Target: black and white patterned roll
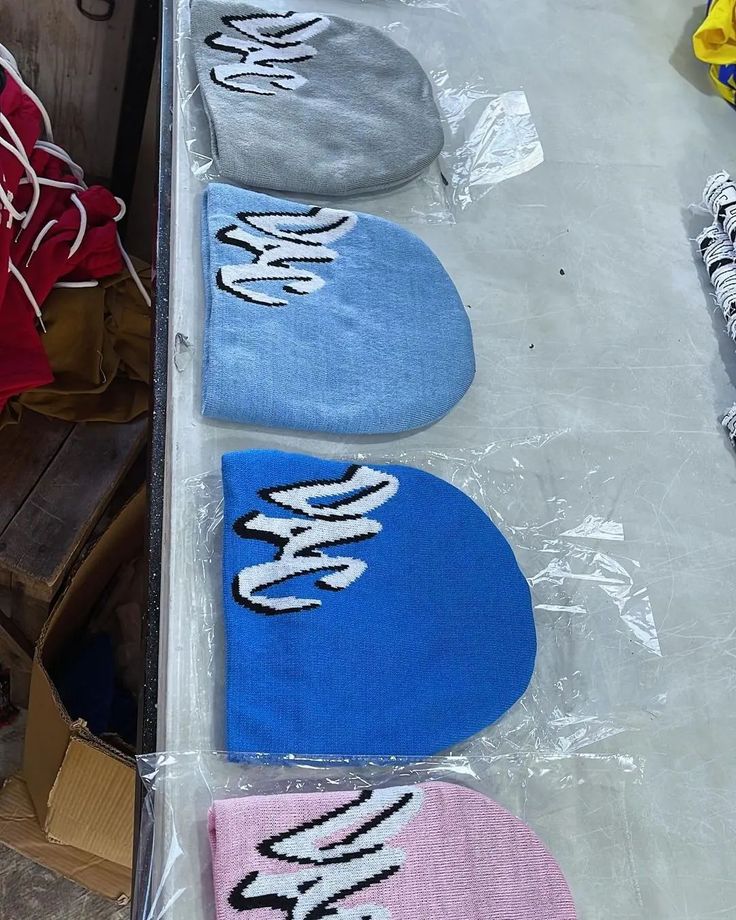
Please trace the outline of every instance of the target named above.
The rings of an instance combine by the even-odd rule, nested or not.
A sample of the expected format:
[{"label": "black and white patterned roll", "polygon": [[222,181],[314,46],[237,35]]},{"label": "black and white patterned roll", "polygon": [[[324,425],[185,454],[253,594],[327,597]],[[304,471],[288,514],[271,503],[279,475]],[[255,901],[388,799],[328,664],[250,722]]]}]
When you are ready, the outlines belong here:
[{"label": "black and white patterned roll", "polygon": [[722,420],[722,425],[726,430],[733,445],[736,447],[736,403],[724,416]]},{"label": "black and white patterned roll", "polygon": [[719,224],[714,223],[700,234],[697,241],[704,263],[711,279],[715,283],[715,275],[722,268],[732,266],[736,263],[736,251],[733,245]]},{"label": "black and white patterned roll", "polygon": [[714,223],[703,231],[697,239],[698,245],[705,265],[714,288],[716,301],[726,320],[729,335],[736,340],[736,250],[724,231],[718,223]]},{"label": "black and white patterned roll", "polygon": [[723,171],[709,177],[704,192],[704,201],[731,241],[736,245],[736,184],[727,172]]}]

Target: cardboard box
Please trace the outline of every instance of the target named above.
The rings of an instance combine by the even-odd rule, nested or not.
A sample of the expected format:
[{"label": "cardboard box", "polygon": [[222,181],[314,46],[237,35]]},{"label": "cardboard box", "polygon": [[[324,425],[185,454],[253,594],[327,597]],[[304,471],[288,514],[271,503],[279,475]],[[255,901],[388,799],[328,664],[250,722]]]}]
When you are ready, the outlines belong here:
[{"label": "cardboard box", "polygon": [[142,553],[145,533],[145,492],[141,489],[120,512],[77,569],[55,607],[39,639],[32,667],[30,698],[22,774],[40,826],[48,841],[71,847],[122,868],[129,880],[132,863],[135,802],[135,768],[134,761],[92,734],[82,720],[72,721],[61,702],[49,674],[67,644],[87,622],[95,604],[120,566]]},{"label": "cardboard box", "polygon": [[50,842],[40,828],[26,785],[18,775],[9,779],[0,792],[0,841],[33,861],[49,868],[92,891],[111,899],[122,905],[127,904],[130,897],[130,871],[126,868],[72,847]]}]

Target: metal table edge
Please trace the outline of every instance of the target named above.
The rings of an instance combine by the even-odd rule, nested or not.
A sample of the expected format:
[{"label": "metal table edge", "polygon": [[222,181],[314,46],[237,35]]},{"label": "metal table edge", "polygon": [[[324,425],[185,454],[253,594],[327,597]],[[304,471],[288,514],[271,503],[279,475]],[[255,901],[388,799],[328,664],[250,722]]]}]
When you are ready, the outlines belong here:
[{"label": "metal table edge", "polygon": [[[154,752],[157,748],[162,569],[164,550],[164,512],[166,492],[165,452],[166,446],[169,338],[169,318],[171,211],[174,86],[174,0],[159,0],[159,53],[161,62],[155,245],[152,326],[152,373],[148,473],[148,523],[147,536],[148,580],[148,601],[142,632],[144,678],[139,699],[138,737],[137,750],[142,753]],[[146,900],[147,886],[143,875],[149,865],[151,840],[142,835],[142,815],[146,804],[145,790],[138,778],[136,790],[131,918],[142,917]]]}]

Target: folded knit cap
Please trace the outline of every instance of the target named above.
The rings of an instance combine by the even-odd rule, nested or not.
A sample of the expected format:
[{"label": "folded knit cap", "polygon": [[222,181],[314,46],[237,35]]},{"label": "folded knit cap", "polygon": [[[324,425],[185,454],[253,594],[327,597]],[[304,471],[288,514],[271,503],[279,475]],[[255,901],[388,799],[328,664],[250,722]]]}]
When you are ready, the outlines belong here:
[{"label": "folded knit cap", "polygon": [[447,272],[424,242],[393,223],[368,215],[289,202],[215,182],[207,187],[203,208],[203,262],[206,315],[202,386],[202,414],[224,420],[273,427],[355,434],[393,433],[429,425],[449,411],[469,388],[475,369],[471,330],[465,308]]},{"label": "folded knit cap", "polygon": [[304,455],[255,450],[222,456],[224,495],[224,609],[226,632],[226,746],[231,755],[253,751],[312,754],[429,756],[469,737],[501,717],[525,691],[533,671],[536,641],[529,589],[506,540],[481,508],[453,485],[413,467],[324,460]]},{"label": "folded knit cap", "polygon": [[270,12],[236,0],[193,0],[191,15],[195,62],[212,139],[213,157],[221,177],[255,188],[322,196],[366,193],[396,187],[421,172],[437,157],[443,146],[443,129],[429,80],[416,59],[384,33],[372,27],[340,17],[300,12]]},{"label": "folded knit cap", "polygon": [[575,920],[576,913],[568,885],[558,864],[530,828],[495,802],[470,789],[443,781],[422,784],[355,791],[282,794],[215,800],[208,816],[217,920],[324,920],[564,920]]}]

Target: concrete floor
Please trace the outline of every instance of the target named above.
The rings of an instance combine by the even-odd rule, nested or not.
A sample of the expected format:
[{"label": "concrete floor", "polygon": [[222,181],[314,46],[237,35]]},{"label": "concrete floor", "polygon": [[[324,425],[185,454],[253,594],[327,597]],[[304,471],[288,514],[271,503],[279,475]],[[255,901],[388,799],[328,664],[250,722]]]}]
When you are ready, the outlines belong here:
[{"label": "concrete floor", "polygon": [[0,845],[0,916],[5,920],[30,920],[41,916],[46,920],[122,920],[131,914],[128,906],[122,907],[92,893]]}]

